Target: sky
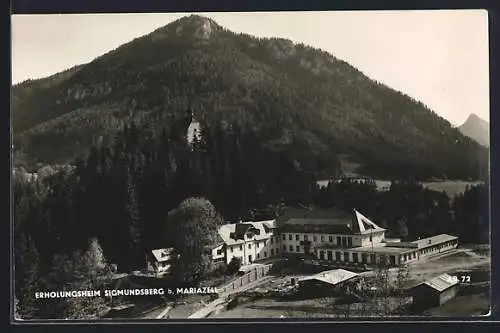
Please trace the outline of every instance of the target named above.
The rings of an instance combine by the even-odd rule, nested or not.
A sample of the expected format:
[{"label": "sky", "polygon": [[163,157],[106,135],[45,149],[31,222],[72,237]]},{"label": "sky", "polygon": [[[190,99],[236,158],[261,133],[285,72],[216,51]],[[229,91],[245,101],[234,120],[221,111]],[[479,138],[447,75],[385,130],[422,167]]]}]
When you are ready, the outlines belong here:
[{"label": "sky", "polygon": [[[461,125],[472,112],[489,122],[489,73],[488,18],[485,10],[429,10],[424,11],[275,12],[247,13],[200,13],[232,31],[262,37],[281,37],[322,49],[351,64],[368,76],[408,95],[422,102],[454,125]],[[174,13],[146,14],[82,14],[12,15],[12,83],[16,84],[25,80],[45,77],[79,64],[84,64],[132,39],[139,37],[190,13]]]}]

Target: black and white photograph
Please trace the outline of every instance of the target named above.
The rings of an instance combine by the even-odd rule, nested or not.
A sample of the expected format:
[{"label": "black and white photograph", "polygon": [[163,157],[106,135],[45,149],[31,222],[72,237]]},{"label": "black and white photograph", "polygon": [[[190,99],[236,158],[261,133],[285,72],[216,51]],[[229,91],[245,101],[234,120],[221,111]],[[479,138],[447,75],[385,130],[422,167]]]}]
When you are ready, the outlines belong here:
[{"label": "black and white photograph", "polygon": [[387,11],[232,12],[12,15],[11,156],[12,320],[16,322],[61,321],[149,321],[154,322],[240,320],[396,320],[403,318],[476,318],[490,316],[490,106],[488,12],[484,10],[395,10]]}]

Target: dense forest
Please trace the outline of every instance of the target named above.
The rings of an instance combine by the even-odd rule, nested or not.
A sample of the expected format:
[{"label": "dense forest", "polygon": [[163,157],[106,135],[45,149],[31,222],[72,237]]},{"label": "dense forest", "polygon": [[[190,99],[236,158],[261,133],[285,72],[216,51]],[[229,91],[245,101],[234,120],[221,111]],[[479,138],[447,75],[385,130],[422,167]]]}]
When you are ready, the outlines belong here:
[{"label": "dense forest", "polygon": [[[176,270],[179,281],[199,281],[210,269],[206,250],[215,242],[217,226],[226,221],[234,221],[239,218],[253,220],[278,217],[285,207],[305,207],[357,209],[390,230],[389,235],[412,239],[438,233],[458,234],[463,242],[487,243],[489,234],[488,213],[488,184],[471,188],[459,196],[450,199],[445,193],[433,192],[412,181],[394,182],[388,191],[377,193],[375,183],[344,181],[319,190],[312,175],[286,150],[276,151],[255,140],[255,129],[222,122],[211,128],[201,127],[201,138],[188,145],[184,135],[185,118],[172,120],[182,128],[164,128],[158,135],[147,126],[127,125],[117,134],[112,145],[101,144],[92,147],[87,156],[75,159],[73,169],[64,169],[32,182],[27,181],[18,173],[13,179],[16,293],[21,311],[25,317],[35,316],[47,318],[57,316],[90,318],[100,311],[104,304],[85,305],[74,299],[71,304],[57,307],[51,303],[33,304],[32,290],[84,287],[93,281],[82,277],[94,275],[106,263],[116,264],[119,271],[128,272],[146,267],[145,254],[154,248],[172,246],[179,253],[190,253],[201,260],[188,260],[190,256],[183,255]],[[206,199],[188,199],[194,197]]]},{"label": "dense forest", "polygon": [[323,51],[279,38],[264,39],[231,32],[204,17],[188,16],[123,45],[85,65],[78,66],[48,78],[21,83],[12,88],[12,107],[16,164],[30,168],[37,164],[64,164],[83,154],[94,144],[112,144],[115,136],[124,125],[134,121],[138,127],[148,124],[156,135],[166,126],[171,126],[172,118],[182,116],[189,105],[195,105],[196,116],[212,128],[224,120],[229,124],[250,129],[255,143],[272,149],[289,151],[304,169],[320,177],[334,176],[345,171],[340,166],[344,157],[359,166],[357,173],[385,179],[445,177],[452,179],[487,179],[488,150],[462,134],[448,122],[416,100],[370,79],[348,64]]}]

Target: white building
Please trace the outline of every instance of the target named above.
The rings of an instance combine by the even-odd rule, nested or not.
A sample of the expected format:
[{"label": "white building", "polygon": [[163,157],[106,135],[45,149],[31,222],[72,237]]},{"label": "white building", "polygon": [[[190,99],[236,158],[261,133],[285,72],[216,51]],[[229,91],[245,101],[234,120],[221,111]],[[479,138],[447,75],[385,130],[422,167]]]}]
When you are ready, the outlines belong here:
[{"label": "white building", "polygon": [[397,239],[385,239],[385,229],[380,227],[355,209],[351,214],[335,210],[319,212],[307,211],[294,217],[281,217],[279,222],[275,220],[256,222],[241,222],[233,224],[226,224],[220,227],[219,232],[221,243],[211,252],[215,261],[229,263],[233,257],[240,257],[244,266],[253,262],[278,256],[293,256],[307,258],[312,258],[337,264],[358,265],[366,265],[371,266],[384,262],[392,266],[408,263],[450,250],[458,246],[458,237],[443,234],[410,242],[402,242]]},{"label": "white building", "polygon": [[249,222],[240,222],[232,224],[225,224],[219,228],[219,234],[223,241],[225,251],[221,250],[220,245],[218,248],[220,252],[215,253],[220,256],[224,251],[225,253],[225,260],[227,265],[231,261],[233,257],[239,257],[243,265],[251,264],[252,262],[269,258],[274,257],[280,252],[280,244],[278,235],[276,233],[276,220],[267,220],[269,221]]},{"label": "white building", "polygon": [[164,248],[160,249],[155,249],[151,251],[150,260],[148,260],[148,270],[155,274],[160,275],[164,275],[170,272],[171,265],[174,258],[173,255],[173,248]]}]

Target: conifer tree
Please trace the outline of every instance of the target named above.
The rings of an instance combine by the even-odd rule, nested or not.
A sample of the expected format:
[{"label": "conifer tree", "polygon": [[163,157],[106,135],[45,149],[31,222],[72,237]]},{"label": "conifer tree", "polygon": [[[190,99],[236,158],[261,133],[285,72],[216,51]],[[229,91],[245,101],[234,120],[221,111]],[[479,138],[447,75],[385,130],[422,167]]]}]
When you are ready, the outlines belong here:
[{"label": "conifer tree", "polygon": [[21,232],[17,237],[15,245],[15,264],[14,268],[15,276],[15,294],[18,301],[18,307],[17,312],[21,317],[23,319],[33,318],[36,312],[36,301],[34,297],[34,294],[37,290],[39,274],[39,255],[32,238]]}]

